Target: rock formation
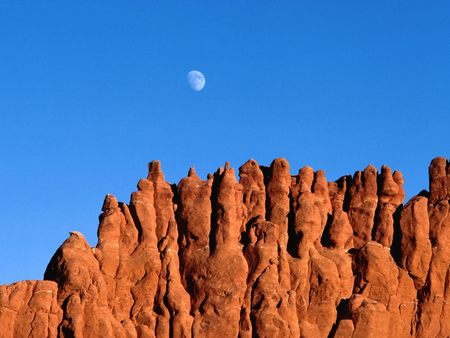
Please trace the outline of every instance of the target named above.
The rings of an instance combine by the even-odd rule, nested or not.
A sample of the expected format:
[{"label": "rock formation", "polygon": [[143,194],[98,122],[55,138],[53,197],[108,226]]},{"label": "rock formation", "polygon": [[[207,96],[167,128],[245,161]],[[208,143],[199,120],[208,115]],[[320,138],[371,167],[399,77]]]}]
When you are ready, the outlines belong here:
[{"label": "rock formation", "polygon": [[166,183],[159,161],[150,162],[148,177],[140,180],[129,204],[121,203],[109,193],[105,199],[98,229],[98,244],[92,249],[81,233],[73,231],[52,257],[42,281],[26,281],[0,286],[0,337],[246,337],[450,337],[450,163],[442,157],[431,161],[429,191],[423,191],[404,205],[403,175],[383,165],[380,173],[371,165],[351,176],[343,176],[335,182],[327,182],[324,171],[303,167],[293,177],[287,160],[277,159],[265,168],[252,159],[239,168],[239,182],[229,163],[203,181],[192,167],[178,185]]}]

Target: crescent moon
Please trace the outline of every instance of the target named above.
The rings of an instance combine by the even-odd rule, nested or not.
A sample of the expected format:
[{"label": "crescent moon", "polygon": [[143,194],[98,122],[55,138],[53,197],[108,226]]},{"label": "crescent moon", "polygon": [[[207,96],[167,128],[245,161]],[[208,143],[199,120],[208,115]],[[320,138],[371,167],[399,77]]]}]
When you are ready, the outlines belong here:
[{"label": "crescent moon", "polygon": [[192,89],[196,91],[200,91],[204,88],[206,81],[205,77],[201,72],[196,70],[193,70],[188,73],[187,78],[189,84]]}]

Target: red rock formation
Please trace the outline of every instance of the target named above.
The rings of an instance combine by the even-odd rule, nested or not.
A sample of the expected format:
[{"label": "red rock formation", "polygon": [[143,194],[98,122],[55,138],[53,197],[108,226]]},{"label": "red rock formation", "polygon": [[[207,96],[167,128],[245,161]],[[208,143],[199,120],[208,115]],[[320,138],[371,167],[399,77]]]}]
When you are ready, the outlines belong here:
[{"label": "red rock formation", "polygon": [[92,249],[81,234],[74,231],[55,253],[44,275],[45,281],[26,281],[0,287],[0,337],[337,337],[450,337],[450,165],[445,158],[436,158],[430,165],[430,191],[414,197],[404,205],[403,177],[383,165],[380,175],[373,166],[328,183],[324,172],[305,167],[292,177],[287,160],[277,159],[268,167],[261,167],[252,159],[239,168],[239,183],[228,163],[205,180],[200,179],[193,167],[177,186],[166,183],[159,161],[150,162],[148,177],[140,181],[128,204],[120,203],[110,194],[105,197],[98,232],[98,244]]},{"label": "red rock formation", "polygon": [[432,254],[425,285],[419,292],[419,304],[418,315],[419,319],[418,330],[418,335],[424,335],[444,337],[450,336],[450,218],[449,211],[450,189],[450,166],[448,160],[441,158],[436,158],[431,163],[429,171],[430,183],[430,193],[428,203],[428,210],[430,226],[430,230],[429,235],[432,247]]},{"label": "red rock formation", "polygon": [[57,329],[62,317],[62,311],[57,302],[58,288],[57,283],[50,281],[24,281],[8,285],[0,286],[0,328],[1,336],[5,338],[22,337],[32,337],[36,338],[43,337],[58,337]]}]

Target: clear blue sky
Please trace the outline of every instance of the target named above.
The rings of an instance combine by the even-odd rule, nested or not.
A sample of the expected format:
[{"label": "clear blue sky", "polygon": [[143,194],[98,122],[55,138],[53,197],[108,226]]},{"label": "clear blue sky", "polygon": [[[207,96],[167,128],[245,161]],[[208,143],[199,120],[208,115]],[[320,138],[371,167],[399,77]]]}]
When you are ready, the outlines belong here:
[{"label": "clear blue sky", "polygon": [[[32,1],[6,0],[0,2],[0,252],[0,284],[23,279],[40,279],[52,254],[73,229],[80,230],[95,246],[98,219],[104,195],[110,192],[126,203],[139,178],[146,176],[148,161],[160,158],[168,181],[179,182],[192,164],[203,177],[228,160],[236,168],[251,157],[266,166],[275,157],[287,157],[294,175],[304,164],[325,170],[329,181],[363,168],[370,163],[378,167],[385,164],[404,173],[408,198],[428,186],[427,167],[434,156],[450,156],[450,1],[177,1]],[[186,75],[193,68],[205,73],[207,82],[204,91],[196,92],[187,86]]]}]

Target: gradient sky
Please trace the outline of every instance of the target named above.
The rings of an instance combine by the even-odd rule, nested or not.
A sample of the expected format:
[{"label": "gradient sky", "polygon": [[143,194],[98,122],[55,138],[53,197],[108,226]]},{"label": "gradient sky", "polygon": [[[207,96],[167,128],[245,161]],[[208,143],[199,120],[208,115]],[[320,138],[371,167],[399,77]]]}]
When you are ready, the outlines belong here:
[{"label": "gradient sky", "polygon": [[[435,156],[450,156],[450,1],[197,1],[45,1],[0,1],[0,284],[26,279],[40,279],[52,255],[71,230],[79,230],[95,247],[98,218],[105,193],[110,193],[127,202],[139,179],[147,175],[147,162],[160,158],[168,182],[179,182],[192,164],[203,177],[228,160],[235,169],[252,157],[265,166],[278,156],[289,159],[292,175],[305,165],[325,170],[329,181],[363,168],[371,163],[380,168],[382,164],[403,171],[408,198],[428,187],[428,163]],[[194,68],[205,73],[207,83],[203,91],[195,92],[187,85],[186,74]]]}]

